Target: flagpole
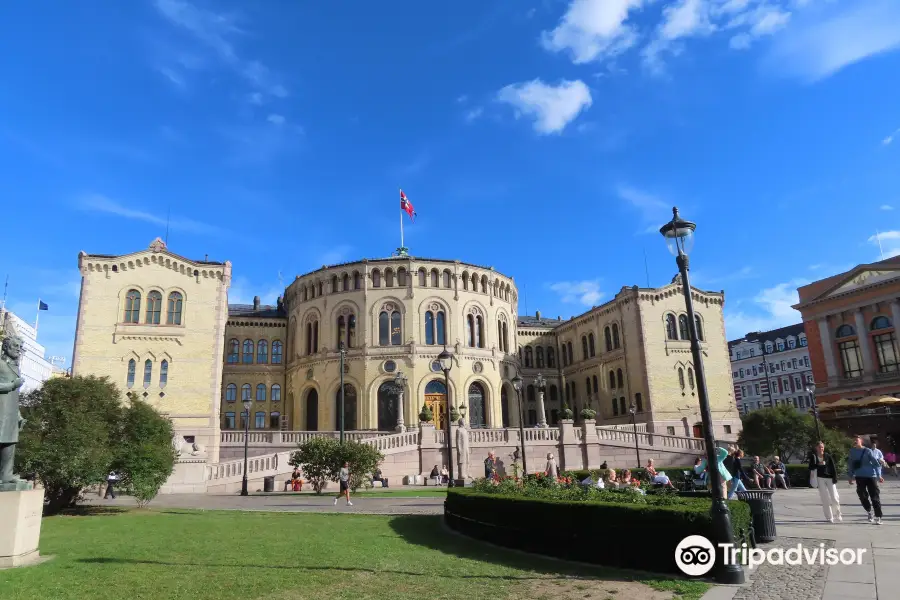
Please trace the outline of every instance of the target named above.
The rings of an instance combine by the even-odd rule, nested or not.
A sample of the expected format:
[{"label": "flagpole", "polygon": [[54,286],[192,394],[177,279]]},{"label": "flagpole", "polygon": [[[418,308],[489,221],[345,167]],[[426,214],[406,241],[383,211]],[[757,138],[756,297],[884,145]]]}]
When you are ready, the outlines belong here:
[{"label": "flagpole", "polygon": [[35,338],[37,338],[38,327],[40,311],[40,307],[41,301],[39,297],[37,311],[34,327],[35,331]]},{"label": "flagpole", "polygon": [[880,238],[880,233],[876,228],[876,239],[878,242],[881,259],[882,260],[884,260],[884,257],[883,250]]},{"label": "flagpole", "polygon": [[401,248],[405,248],[404,241],[403,220],[403,212],[402,209],[399,215],[400,219],[401,246]]}]

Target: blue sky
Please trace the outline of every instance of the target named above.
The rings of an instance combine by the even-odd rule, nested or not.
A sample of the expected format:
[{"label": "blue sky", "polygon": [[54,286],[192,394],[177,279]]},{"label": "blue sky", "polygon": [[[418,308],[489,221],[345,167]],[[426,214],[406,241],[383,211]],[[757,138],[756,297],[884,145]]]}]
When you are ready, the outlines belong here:
[{"label": "blue sky", "polygon": [[0,273],[10,277],[8,306],[31,320],[38,297],[49,303],[39,335],[51,354],[70,356],[77,305],[77,252],[125,253],[144,248],[163,231],[170,212],[169,248],[184,256],[233,261],[235,277],[230,301],[273,300],[284,280],[331,262],[388,255],[399,245],[397,188],[403,186],[420,217],[405,229],[412,254],[493,265],[520,284],[520,310],[568,317],[609,299],[624,285],[645,284],[660,285],[670,281],[676,267],[656,230],[676,205],[699,226],[692,265],[698,287],[725,290],[728,337],[799,320],[789,308],[797,285],[879,257],[876,230],[886,254],[900,254],[900,2],[893,0],[460,0],[447,7],[419,1],[355,2],[132,0],[57,2],[52,12],[25,2],[5,4],[0,22],[0,196],[6,217]]}]

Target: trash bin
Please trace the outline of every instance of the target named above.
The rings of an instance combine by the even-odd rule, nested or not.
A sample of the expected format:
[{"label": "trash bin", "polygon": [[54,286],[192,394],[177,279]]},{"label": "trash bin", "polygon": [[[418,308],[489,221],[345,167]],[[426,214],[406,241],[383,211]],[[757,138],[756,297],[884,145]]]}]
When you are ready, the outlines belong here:
[{"label": "trash bin", "polygon": [[274,492],[275,476],[269,476],[264,478],[264,492],[269,493]]},{"label": "trash bin", "polygon": [[772,501],[773,490],[752,490],[737,493],[737,498],[749,504],[755,537],[758,542],[766,543],[774,541],[777,537],[774,513],[774,509]]}]

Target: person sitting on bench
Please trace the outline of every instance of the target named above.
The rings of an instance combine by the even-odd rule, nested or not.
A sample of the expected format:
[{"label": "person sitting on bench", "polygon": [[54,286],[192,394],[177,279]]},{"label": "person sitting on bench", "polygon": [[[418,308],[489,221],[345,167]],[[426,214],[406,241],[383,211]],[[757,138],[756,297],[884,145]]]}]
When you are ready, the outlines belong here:
[{"label": "person sitting on bench", "polygon": [[435,485],[440,485],[442,480],[440,472],[438,465],[435,465],[430,473],[429,477]]},{"label": "person sitting on bench", "polygon": [[302,484],[301,473],[299,467],[295,467],[289,479],[285,481],[284,491],[290,491],[294,488],[296,480],[301,480],[301,488]]},{"label": "person sitting on bench", "polygon": [[372,481],[375,482],[377,481],[382,483],[383,488],[388,488],[388,479],[384,478],[382,472],[380,468],[376,468],[373,475]]}]

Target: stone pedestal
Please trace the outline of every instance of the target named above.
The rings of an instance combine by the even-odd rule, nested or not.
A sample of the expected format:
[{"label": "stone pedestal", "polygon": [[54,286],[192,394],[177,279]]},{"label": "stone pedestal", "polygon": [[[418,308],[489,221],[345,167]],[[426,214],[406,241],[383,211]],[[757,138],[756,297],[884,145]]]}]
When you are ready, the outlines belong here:
[{"label": "stone pedestal", "polygon": [[8,491],[0,492],[0,563],[0,568],[18,567],[38,562],[40,558],[38,551],[41,524],[44,501],[44,489],[31,489],[20,491]]}]

